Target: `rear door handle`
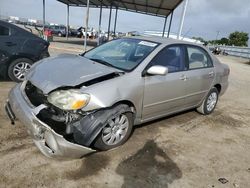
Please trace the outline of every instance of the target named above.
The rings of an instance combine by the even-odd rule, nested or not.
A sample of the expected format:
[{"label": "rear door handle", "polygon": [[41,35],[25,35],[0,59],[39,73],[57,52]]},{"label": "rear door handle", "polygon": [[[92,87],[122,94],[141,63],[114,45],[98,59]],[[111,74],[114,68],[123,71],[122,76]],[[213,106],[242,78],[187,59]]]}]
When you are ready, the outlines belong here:
[{"label": "rear door handle", "polygon": [[186,75],[181,75],[180,80],[186,81],[188,79]]},{"label": "rear door handle", "polygon": [[5,42],[6,46],[10,46],[8,47],[18,45],[16,43],[10,42]]},{"label": "rear door handle", "polygon": [[208,76],[209,74],[209,77],[213,77],[214,76],[214,72],[212,71],[213,72],[209,72]]}]

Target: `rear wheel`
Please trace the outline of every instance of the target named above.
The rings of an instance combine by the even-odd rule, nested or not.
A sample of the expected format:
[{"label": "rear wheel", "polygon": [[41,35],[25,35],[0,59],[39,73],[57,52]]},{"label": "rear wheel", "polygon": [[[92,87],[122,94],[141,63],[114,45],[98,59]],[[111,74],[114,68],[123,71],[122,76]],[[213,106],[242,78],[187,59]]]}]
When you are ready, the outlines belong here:
[{"label": "rear wheel", "polygon": [[133,126],[133,117],[132,112],[124,112],[126,113],[122,113],[118,114],[114,117],[109,118],[105,126],[102,130],[100,134],[98,136],[94,144],[94,147],[100,150],[108,150],[119,146],[125,143],[131,134]]},{"label": "rear wheel", "polygon": [[16,82],[20,82],[24,80],[25,76],[30,69],[33,62],[29,59],[25,58],[20,58],[15,60],[10,64],[10,65],[8,69],[8,75],[11,79],[12,80]]},{"label": "rear wheel", "polygon": [[218,100],[218,93],[219,93],[217,89],[216,88],[212,88],[209,92],[207,96],[203,101],[201,106],[197,108],[197,111],[202,114],[205,115],[211,114],[214,110],[217,104]]},{"label": "rear wheel", "polygon": [[44,51],[41,55],[41,59],[43,59],[49,57],[50,57],[50,55],[48,51]]}]

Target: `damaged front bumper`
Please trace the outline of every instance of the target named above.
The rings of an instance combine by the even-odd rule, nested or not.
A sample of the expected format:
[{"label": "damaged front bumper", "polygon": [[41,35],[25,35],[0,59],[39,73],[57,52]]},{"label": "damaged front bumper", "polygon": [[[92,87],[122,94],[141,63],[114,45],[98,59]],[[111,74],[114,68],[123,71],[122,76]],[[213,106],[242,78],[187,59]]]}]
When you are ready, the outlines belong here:
[{"label": "damaged front bumper", "polygon": [[68,141],[61,135],[57,133],[50,127],[39,119],[38,120],[37,115],[41,110],[47,107],[47,106],[43,104],[38,106],[39,107],[34,107],[29,101],[29,100],[24,92],[21,84],[19,84],[11,90],[9,94],[9,98],[6,104],[6,111],[12,122],[16,118],[25,125],[29,133],[32,137],[36,145],[40,150],[43,154],[49,157],[75,158],[79,158],[95,151],[90,148],[85,147]]}]

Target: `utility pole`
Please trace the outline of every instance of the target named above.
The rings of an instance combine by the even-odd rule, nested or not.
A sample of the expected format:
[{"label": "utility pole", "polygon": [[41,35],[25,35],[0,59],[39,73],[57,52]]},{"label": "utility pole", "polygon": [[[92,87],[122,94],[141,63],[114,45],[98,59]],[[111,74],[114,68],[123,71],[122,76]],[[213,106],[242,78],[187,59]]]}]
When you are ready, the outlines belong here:
[{"label": "utility pole", "polygon": [[66,37],[68,41],[69,31],[69,4],[67,4],[67,11],[66,22],[67,26],[66,31]]},{"label": "utility pole", "polygon": [[177,39],[180,39],[181,36],[184,23],[185,16],[188,3],[188,0],[185,0],[183,7],[182,15],[179,29]]},{"label": "utility pole", "polygon": [[43,0],[43,34],[44,36],[45,28],[45,0]]},{"label": "utility pole", "polygon": [[87,0],[87,5],[86,9],[87,7],[86,14],[86,18],[85,16],[86,21],[85,25],[86,23],[85,28],[85,33],[84,48],[85,53],[87,50],[87,37],[88,27],[89,13],[89,0]]},{"label": "utility pole", "polygon": [[220,32],[221,31],[217,31],[216,38],[217,41],[220,33]]}]

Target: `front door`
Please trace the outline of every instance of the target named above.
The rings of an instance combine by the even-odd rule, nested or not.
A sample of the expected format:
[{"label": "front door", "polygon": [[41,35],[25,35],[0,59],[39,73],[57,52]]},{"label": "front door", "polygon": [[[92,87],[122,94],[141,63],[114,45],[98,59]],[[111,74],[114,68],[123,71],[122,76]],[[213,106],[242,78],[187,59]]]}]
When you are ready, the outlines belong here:
[{"label": "front door", "polygon": [[172,45],[166,47],[157,54],[153,59],[150,64],[147,68],[149,68],[154,65],[159,65],[168,67],[168,74],[164,76],[156,75],[146,75],[144,79],[145,79],[144,97],[142,118],[144,122],[145,121],[160,117],[170,113],[178,111],[185,108],[186,82],[184,75],[186,68],[184,63],[185,59],[184,51],[184,47],[180,45]]}]

